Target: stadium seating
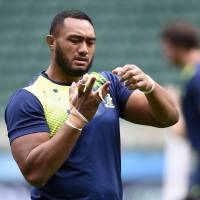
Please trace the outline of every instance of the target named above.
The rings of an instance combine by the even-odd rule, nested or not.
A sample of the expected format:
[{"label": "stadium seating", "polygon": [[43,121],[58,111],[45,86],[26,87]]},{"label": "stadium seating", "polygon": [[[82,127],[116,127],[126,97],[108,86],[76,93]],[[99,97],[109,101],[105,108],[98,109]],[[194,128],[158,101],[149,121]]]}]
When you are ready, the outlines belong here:
[{"label": "stadium seating", "polygon": [[44,69],[49,63],[49,51],[45,43],[45,36],[48,32],[50,24],[52,18],[58,11],[66,9],[80,9],[86,11],[93,19],[95,24],[97,36],[97,48],[94,66],[94,70],[109,70],[114,67],[123,65],[127,63],[134,63],[141,67],[158,81],[164,84],[177,81],[177,72],[171,70],[167,68],[167,64],[162,55],[159,35],[162,28],[168,21],[178,17],[184,17],[196,25],[199,20],[199,0],[194,0],[189,3],[185,0],[170,0],[164,1],[150,0],[128,0],[124,1],[116,0],[103,1],[93,0],[72,0],[74,1],[58,0],[54,1],[50,0],[41,1],[27,0],[8,0],[0,0],[0,13],[1,35],[0,39],[1,43],[0,53],[1,57],[0,62],[0,97],[0,113],[2,118],[5,105],[9,97],[14,90],[22,86],[36,73]]}]

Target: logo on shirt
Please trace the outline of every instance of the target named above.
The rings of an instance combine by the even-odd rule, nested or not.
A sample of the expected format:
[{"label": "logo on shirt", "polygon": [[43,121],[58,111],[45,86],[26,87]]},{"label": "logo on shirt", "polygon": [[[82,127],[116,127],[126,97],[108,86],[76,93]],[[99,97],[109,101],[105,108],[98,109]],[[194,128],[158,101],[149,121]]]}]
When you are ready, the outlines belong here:
[{"label": "logo on shirt", "polygon": [[110,94],[107,94],[105,97],[105,107],[111,108],[115,108],[114,103],[113,105],[112,96],[111,98]]}]

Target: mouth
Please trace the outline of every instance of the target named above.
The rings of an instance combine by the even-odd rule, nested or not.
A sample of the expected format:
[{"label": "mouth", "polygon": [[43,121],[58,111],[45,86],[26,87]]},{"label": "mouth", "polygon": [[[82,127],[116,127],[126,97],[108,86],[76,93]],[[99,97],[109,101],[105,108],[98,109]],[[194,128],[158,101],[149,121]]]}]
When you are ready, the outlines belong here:
[{"label": "mouth", "polygon": [[74,62],[78,65],[84,65],[88,63],[89,59],[88,57],[75,57]]}]

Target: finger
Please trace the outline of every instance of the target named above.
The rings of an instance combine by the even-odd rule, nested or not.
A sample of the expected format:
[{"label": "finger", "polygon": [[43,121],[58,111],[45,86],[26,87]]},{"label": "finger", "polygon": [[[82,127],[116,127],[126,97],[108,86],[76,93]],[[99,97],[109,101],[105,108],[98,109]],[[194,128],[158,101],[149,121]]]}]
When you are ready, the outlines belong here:
[{"label": "finger", "polygon": [[120,71],[122,67],[118,67],[113,70],[112,71],[113,74],[118,75],[118,74]]},{"label": "finger", "polygon": [[98,101],[102,101],[105,102],[104,99],[104,98],[107,94],[109,91],[110,82],[108,80],[105,84],[104,82],[104,85],[100,87],[97,91],[94,92],[94,96]]},{"label": "finger", "polygon": [[86,87],[88,79],[89,79],[89,75],[87,74],[85,74],[81,80],[77,83],[77,86],[79,94],[85,93],[84,92],[84,91]]},{"label": "finger", "polygon": [[127,88],[130,90],[134,90],[138,89],[138,86],[136,82],[135,84],[134,83],[130,84]]},{"label": "finger", "polygon": [[141,81],[137,83],[138,88],[141,88],[139,89],[144,88],[146,87],[146,81]]},{"label": "finger", "polygon": [[115,70],[117,71],[116,75],[119,75],[117,76],[122,77],[125,72],[130,68],[128,67],[130,66],[126,65],[122,67],[119,67]]},{"label": "finger", "polygon": [[122,76],[120,81],[123,81],[131,79],[131,78],[136,76],[140,74],[141,74],[141,70],[140,70],[136,68],[134,69],[128,69],[124,75]]},{"label": "finger", "polygon": [[147,90],[151,89],[151,87],[148,89],[147,81],[145,80],[143,81],[141,81],[137,83],[138,89],[141,91],[149,91]]},{"label": "finger", "polygon": [[109,91],[110,82],[108,80],[105,84],[104,82],[104,85],[100,87],[101,95],[103,99],[107,94]]},{"label": "finger", "polygon": [[77,94],[77,87],[75,82],[73,82],[69,89],[69,99],[72,104],[73,104],[76,98]]},{"label": "finger", "polygon": [[124,76],[128,71],[132,70],[136,72],[139,71],[141,71],[137,66],[128,64],[129,65],[126,65],[122,67],[118,70],[118,74],[116,74],[120,77]]},{"label": "finger", "polygon": [[144,80],[144,76],[140,74],[139,75],[133,76],[129,79],[124,81],[124,85],[127,87],[131,84],[135,84],[136,83]]},{"label": "finger", "polygon": [[138,69],[138,67],[137,66],[128,64],[129,65],[125,65],[124,68],[123,66],[120,72],[120,77],[122,77],[127,71],[132,70]]},{"label": "finger", "polygon": [[125,72],[126,70],[130,68],[131,70],[130,65],[126,65],[122,67],[118,67],[113,70],[112,69],[112,73],[117,74],[115,75],[122,76]]},{"label": "finger", "polygon": [[96,78],[91,76],[90,76],[86,84],[85,92],[88,93],[90,93],[92,90],[92,88],[96,80]]},{"label": "finger", "polygon": [[136,82],[138,83],[132,84],[131,84],[127,86],[129,90],[130,89],[132,90],[135,89],[139,89],[141,91],[147,91],[148,90],[147,85],[147,81],[146,80],[142,80],[140,81]]},{"label": "finger", "polygon": [[136,83],[137,89],[139,89],[141,91],[145,91],[146,89],[146,87],[147,85],[145,80],[141,81],[140,81]]}]

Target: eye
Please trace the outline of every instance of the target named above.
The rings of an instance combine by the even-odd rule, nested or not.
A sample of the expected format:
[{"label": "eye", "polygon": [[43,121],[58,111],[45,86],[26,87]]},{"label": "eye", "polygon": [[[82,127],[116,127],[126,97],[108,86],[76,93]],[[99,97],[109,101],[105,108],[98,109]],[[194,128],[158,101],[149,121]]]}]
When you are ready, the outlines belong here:
[{"label": "eye", "polygon": [[87,43],[88,46],[91,46],[95,44],[95,40],[88,40]]},{"label": "eye", "polygon": [[78,38],[72,38],[68,39],[73,43],[76,44],[81,42],[82,41]]},{"label": "eye", "polygon": [[76,44],[80,43],[83,39],[82,37],[76,36],[71,36],[66,39],[72,43],[72,44]]}]

